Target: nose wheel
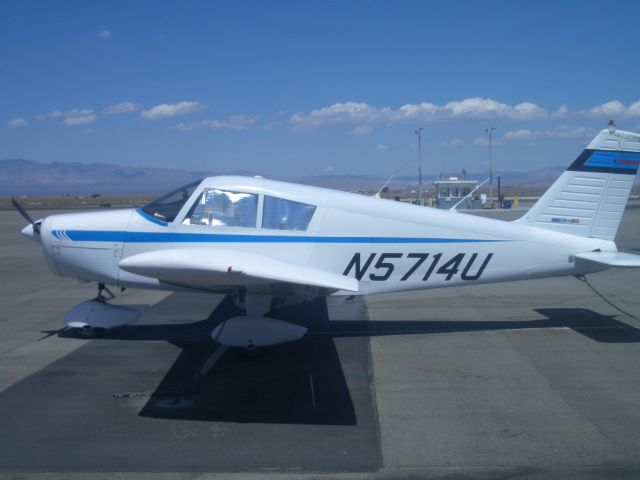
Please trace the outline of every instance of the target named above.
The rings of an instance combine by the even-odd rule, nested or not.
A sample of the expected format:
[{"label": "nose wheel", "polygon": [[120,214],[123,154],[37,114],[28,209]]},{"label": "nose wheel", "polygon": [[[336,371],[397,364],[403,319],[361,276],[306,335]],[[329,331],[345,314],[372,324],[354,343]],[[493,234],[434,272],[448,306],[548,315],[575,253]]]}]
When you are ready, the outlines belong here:
[{"label": "nose wheel", "polygon": [[[75,336],[82,339],[94,339],[102,337],[105,333],[107,329],[100,327],[95,327],[85,323],[84,325],[77,327],[71,329]],[[99,302],[105,303],[115,298],[115,294],[103,283],[98,283],[98,292],[95,300]]]},{"label": "nose wheel", "polygon": [[135,322],[144,311],[138,308],[121,305],[113,305],[107,302],[115,298],[115,294],[107,288],[105,284],[100,283],[98,286],[98,292],[96,298],[78,304],[65,315],[65,323],[78,338],[89,339],[99,338],[105,334],[106,330],[129,324]]},{"label": "nose wheel", "polygon": [[105,333],[106,329],[99,327],[93,327],[86,325],[87,326],[73,328],[71,329],[73,333],[77,338],[84,339],[94,339],[102,337]]}]

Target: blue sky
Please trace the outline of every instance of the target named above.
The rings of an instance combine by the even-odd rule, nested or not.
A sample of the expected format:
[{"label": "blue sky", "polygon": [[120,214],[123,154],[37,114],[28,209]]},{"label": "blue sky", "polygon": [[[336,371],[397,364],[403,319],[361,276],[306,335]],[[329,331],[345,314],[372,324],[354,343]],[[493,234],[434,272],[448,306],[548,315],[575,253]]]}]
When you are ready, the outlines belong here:
[{"label": "blue sky", "polygon": [[44,162],[61,161],[94,162],[226,172],[244,169],[278,177],[329,173],[414,174],[416,127],[423,127],[423,156],[427,175],[463,168],[476,172],[487,168],[486,126],[495,125],[494,165],[497,170],[526,170],[568,164],[612,117],[621,129],[640,131],[640,68],[637,58],[639,1],[488,1],[414,2],[410,1],[182,2],[38,2],[4,0],[0,7],[0,159],[21,158]]}]

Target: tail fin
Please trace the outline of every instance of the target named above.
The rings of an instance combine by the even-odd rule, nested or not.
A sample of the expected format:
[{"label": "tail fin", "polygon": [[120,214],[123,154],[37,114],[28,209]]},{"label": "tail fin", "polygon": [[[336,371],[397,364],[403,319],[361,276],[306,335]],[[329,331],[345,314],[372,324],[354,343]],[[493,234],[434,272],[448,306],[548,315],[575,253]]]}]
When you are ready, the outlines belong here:
[{"label": "tail fin", "polygon": [[613,128],[601,131],[588,146],[549,189],[518,222],[530,224],[538,227],[586,237],[613,240],[619,226],[640,162],[640,134],[622,131],[617,131]]}]

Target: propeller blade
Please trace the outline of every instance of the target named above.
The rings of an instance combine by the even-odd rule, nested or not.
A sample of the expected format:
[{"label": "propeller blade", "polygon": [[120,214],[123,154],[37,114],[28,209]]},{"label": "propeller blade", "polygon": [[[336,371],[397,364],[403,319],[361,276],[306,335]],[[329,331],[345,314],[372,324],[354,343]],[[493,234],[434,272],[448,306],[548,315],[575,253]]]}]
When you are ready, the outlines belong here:
[{"label": "propeller blade", "polygon": [[51,337],[55,335],[59,336],[67,330],[68,328],[69,327],[65,326],[61,328],[56,330],[47,330],[39,332],[46,334],[35,341],[41,341]]},{"label": "propeller blade", "polygon": [[12,204],[17,211],[31,224],[33,225],[33,228],[34,232],[39,233],[40,230],[40,226],[34,222],[34,221],[28,213],[18,202],[15,198],[16,197],[12,197],[11,200]]}]

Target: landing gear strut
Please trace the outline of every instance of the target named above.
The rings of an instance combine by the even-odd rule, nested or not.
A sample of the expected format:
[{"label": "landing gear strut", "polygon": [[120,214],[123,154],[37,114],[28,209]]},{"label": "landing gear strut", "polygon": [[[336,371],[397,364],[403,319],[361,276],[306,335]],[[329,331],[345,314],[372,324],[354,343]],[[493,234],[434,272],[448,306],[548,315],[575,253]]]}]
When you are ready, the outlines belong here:
[{"label": "landing gear strut", "polygon": [[[98,286],[98,293],[96,299],[96,300],[104,302],[114,299],[116,295],[103,283],[99,283]],[[107,294],[106,296],[104,292],[108,293]]]}]

